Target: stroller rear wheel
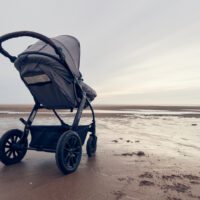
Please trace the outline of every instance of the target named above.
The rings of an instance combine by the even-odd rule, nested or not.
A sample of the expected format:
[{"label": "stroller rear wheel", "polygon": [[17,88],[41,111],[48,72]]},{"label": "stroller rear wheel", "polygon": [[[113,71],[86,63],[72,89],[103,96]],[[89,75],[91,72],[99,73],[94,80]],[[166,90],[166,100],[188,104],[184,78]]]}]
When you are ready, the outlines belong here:
[{"label": "stroller rear wheel", "polygon": [[87,143],[86,148],[88,156],[89,157],[91,157],[95,154],[97,146],[97,137],[94,135],[90,135],[88,140]]},{"label": "stroller rear wheel", "polygon": [[25,155],[27,151],[28,142],[27,139],[25,140],[24,144],[19,143],[20,140],[23,134],[23,132],[17,129],[13,129],[5,133],[0,140],[0,159],[5,165],[9,165],[17,163],[21,161]]},{"label": "stroller rear wheel", "polygon": [[82,145],[81,140],[79,136],[76,132],[70,130],[68,131],[63,133],[59,140],[57,144],[56,155],[56,160],[58,168],[65,174],[73,173],[78,167],[82,156]]}]

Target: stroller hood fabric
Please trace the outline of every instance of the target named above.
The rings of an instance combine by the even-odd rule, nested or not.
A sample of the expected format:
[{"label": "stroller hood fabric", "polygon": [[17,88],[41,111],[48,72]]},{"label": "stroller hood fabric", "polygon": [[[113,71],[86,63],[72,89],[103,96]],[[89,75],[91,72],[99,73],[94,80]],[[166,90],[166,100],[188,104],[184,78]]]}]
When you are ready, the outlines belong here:
[{"label": "stroller hood fabric", "polygon": [[[15,66],[19,72],[22,79],[30,91],[36,101],[50,109],[55,109],[74,108],[78,106],[77,95],[76,87],[74,83],[74,79],[71,73],[78,79],[82,78],[79,70],[80,60],[80,45],[77,39],[71,36],[61,35],[63,36],[58,36],[52,39],[56,46],[62,49],[62,51],[65,57],[65,60],[69,68],[68,70],[63,64],[59,62],[59,56],[55,52],[53,48],[43,42],[39,41],[36,43],[28,47],[23,53],[19,55],[15,62]],[[88,98],[91,102],[96,96],[96,92],[90,87],[86,84],[80,81],[83,90],[85,91]]]}]

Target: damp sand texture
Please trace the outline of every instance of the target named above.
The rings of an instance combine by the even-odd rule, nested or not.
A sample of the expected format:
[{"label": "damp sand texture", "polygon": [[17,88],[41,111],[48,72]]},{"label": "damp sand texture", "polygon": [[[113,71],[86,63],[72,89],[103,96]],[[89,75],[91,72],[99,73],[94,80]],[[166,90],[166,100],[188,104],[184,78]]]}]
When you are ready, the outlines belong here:
[{"label": "damp sand texture", "polygon": [[[117,199],[121,200],[130,199],[142,200],[157,199],[177,200],[200,199],[200,118],[200,107],[188,107],[124,106],[95,106],[97,126],[98,144],[96,156],[88,159],[84,144],[82,159],[78,169],[75,173],[65,176],[58,170],[55,160],[55,155],[51,153],[28,151],[24,159],[18,164],[10,166],[5,166],[0,162],[0,199],[3,200],[32,200],[41,199],[45,200],[66,199],[74,200],[81,199],[94,199],[101,200],[107,199],[111,200]],[[21,117],[26,118],[31,108],[30,106],[0,106],[0,136],[6,131],[13,128],[23,129],[23,125],[17,120]],[[59,124],[50,111],[42,111],[37,116],[34,124]],[[64,111],[60,111],[61,115],[65,121],[71,123],[73,119],[72,113]],[[87,124],[91,120],[89,111],[85,110],[80,124]]]}]

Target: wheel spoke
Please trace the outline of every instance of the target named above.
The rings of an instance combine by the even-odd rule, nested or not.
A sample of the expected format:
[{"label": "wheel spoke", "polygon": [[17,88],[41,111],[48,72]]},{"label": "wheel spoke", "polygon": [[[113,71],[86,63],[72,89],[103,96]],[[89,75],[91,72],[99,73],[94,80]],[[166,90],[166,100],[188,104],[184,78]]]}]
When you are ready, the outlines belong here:
[{"label": "wheel spoke", "polygon": [[12,151],[10,158],[14,159],[12,158],[14,158],[14,153],[13,152],[15,151]]},{"label": "wheel spoke", "polygon": [[70,152],[70,148],[66,147],[64,147],[64,150],[68,152],[69,150]]},{"label": "wheel spoke", "polygon": [[11,142],[9,140],[5,143],[7,144],[7,142],[10,146],[11,144]]},{"label": "wheel spoke", "polygon": [[16,158],[17,157],[16,152],[17,151],[13,151],[14,158]]},{"label": "wheel spoke", "polygon": [[80,148],[80,146],[76,146],[76,147],[71,150],[74,151],[80,151],[81,146]]},{"label": "wheel spoke", "polygon": [[16,150],[15,152],[17,155],[18,156],[19,156],[19,152]]},{"label": "wheel spoke", "polygon": [[16,150],[16,151],[19,156],[22,152],[22,150]]},{"label": "wheel spoke", "polygon": [[73,157],[71,156],[69,160],[69,163],[72,168],[74,164],[73,160]]},{"label": "wheel spoke", "polygon": [[11,151],[10,147],[6,152],[5,150],[5,154],[6,154],[10,151]]},{"label": "wheel spoke", "polygon": [[67,155],[65,155],[64,161],[66,164],[67,165],[69,161],[70,155],[69,151],[68,153],[67,151]]},{"label": "wheel spoke", "polygon": [[11,138],[12,143],[14,143],[14,139],[15,141],[14,137],[16,136],[12,135]]},{"label": "wheel spoke", "polygon": [[67,160],[66,163],[67,166],[71,166],[71,155],[70,155]]},{"label": "wheel spoke", "polygon": [[11,138],[9,138],[8,141],[8,143],[12,145],[13,143],[13,142]]},{"label": "wheel spoke", "polygon": [[8,154],[8,157],[11,157],[12,151],[10,150]]},{"label": "wheel spoke", "polygon": [[18,138],[17,134],[14,138],[14,143],[16,143]]},{"label": "wheel spoke", "polygon": [[77,157],[73,156],[71,158],[72,163],[71,161],[72,165],[73,168],[76,164],[76,158]]},{"label": "wheel spoke", "polygon": [[73,154],[78,155],[76,156],[80,155],[80,151],[74,151]]}]

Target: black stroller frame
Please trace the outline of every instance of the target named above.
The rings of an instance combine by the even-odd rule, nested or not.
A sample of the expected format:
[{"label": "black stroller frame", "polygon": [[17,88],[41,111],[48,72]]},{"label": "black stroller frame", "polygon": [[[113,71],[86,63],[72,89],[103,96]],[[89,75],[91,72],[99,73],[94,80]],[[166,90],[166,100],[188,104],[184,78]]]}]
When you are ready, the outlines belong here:
[{"label": "black stroller frame", "polygon": [[[63,121],[58,114],[55,109],[52,109],[53,112],[64,128],[74,131],[77,131],[78,126],[79,128],[79,123],[85,104],[87,99],[85,95],[84,95],[81,101],[80,105],[77,110],[72,126],[70,126]],[[36,103],[33,108],[27,120],[27,121],[22,118],[19,119],[25,126],[24,130],[23,135],[20,140],[23,141],[27,139],[33,122],[39,109],[45,109],[45,107],[40,105],[39,103]],[[89,104],[92,114],[92,122],[89,126],[88,124],[88,132],[91,132],[91,136],[95,136],[96,135],[95,122],[95,117],[93,109],[91,105],[92,104]],[[36,148],[32,147],[28,147],[27,150],[33,150],[49,152],[56,152],[56,149]],[[84,144],[84,140],[83,138],[83,142]],[[52,127],[50,126],[49,126],[50,128]],[[19,144],[21,143],[20,141]],[[39,125],[38,127],[40,127]]]},{"label": "black stroller frame", "polygon": [[[59,57],[59,61],[71,74],[74,80],[74,86],[77,86],[80,92],[81,92],[81,96],[77,97],[76,93],[77,102],[79,102],[73,123],[71,126],[64,122],[56,111],[56,109],[51,109],[61,124],[60,126],[44,126],[32,125],[33,122],[39,109],[50,109],[39,102],[34,96],[35,104],[26,122],[22,117],[20,120],[25,126],[23,131],[15,129],[9,131],[5,133],[2,137],[0,141],[0,160],[6,165],[14,164],[22,160],[25,155],[27,150],[35,150],[39,151],[52,152],[56,153],[56,161],[59,168],[64,174],[68,174],[74,172],[78,167],[81,159],[82,151],[82,145],[83,145],[88,132],[92,132],[91,133],[87,142],[86,148],[88,156],[90,157],[94,155],[96,151],[97,140],[96,133],[95,114],[86,93],[82,88],[80,81],[73,73],[68,66],[61,48],[57,47],[55,43],[49,38],[41,34],[35,32],[25,31],[20,31],[7,34],[0,37],[0,53],[9,58],[12,63],[16,62],[17,57],[11,55],[6,51],[2,47],[2,43],[7,40],[14,38],[25,36],[36,38],[51,46]],[[79,126],[79,124],[83,110],[88,105],[90,109],[92,114],[92,123],[88,125],[83,126]],[[28,146],[28,136],[31,131],[32,138],[30,143]],[[44,55],[44,53],[36,52],[29,52],[26,54],[39,54]],[[54,57],[51,55],[45,54],[45,56]],[[40,132],[38,135],[38,130],[42,130]],[[58,60],[58,57],[53,58]],[[70,110],[73,111],[73,108]]]}]

